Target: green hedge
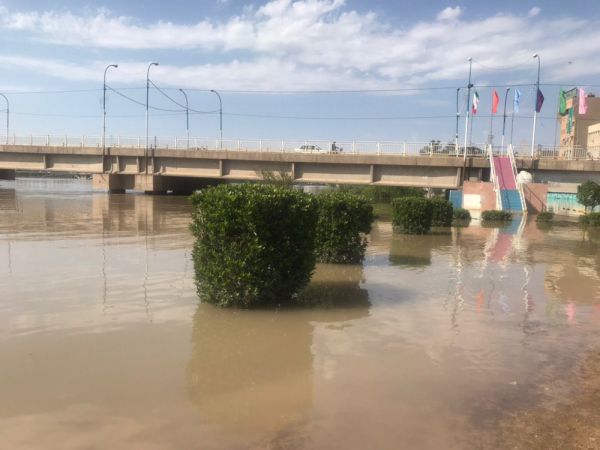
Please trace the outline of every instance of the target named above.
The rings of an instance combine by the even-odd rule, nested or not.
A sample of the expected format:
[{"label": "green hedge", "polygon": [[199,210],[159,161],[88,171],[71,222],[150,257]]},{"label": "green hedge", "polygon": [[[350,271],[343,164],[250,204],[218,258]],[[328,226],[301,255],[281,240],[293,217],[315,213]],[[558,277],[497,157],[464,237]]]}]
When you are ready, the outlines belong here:
[{"label": "green hedge", "polygon": [[481,217],[482,221],[491,222],[504,222],[512,220],[512,214],[508,211],[488,210],[482,212]]},{"label": "green hedge", "polygon": [[582,225],[586,227],[600,227],[600,212],[594,212],[586,214],[585,214],[579,217],[579,220]]},{"label": "green hedge", "polygon": [[198,293],[203,300],[222,306],[249,307],[290,302],[308,283],[315,265],[315,233],[318,216],[317,202],[313,196],[302,192],[269,185],[222,185],[200,191],[190,198],[194,206],[192,231],[197,238],[193,253]]},{"label": "green hedge", "polygon": [[456,221],[461,221],[465,222],[471,220],[471,216],[470,212],[466,209],[462,208],[458,208],[453,210],[453,219]]},{"label": "green hedge", "polygon": [[432,208],[432,226],[437,227],[449,227],[452,225],[453,213],[453,209],[452,204],[448,201],[439,197],[435,197],[429,200],[431,204]]},{"label": "green hedge", "polygon": [[536,222],[539,223],[549,223],[553,220],[554,216],[553,212],[546,211],[538,214],[536,218]]},{"label": "green hedge", "polygon": [[392,201],[393,211],[393,224],[400,232],[408,234],[425,234],[429,232],[432,224],[433,212],[432,204],[428,199],[412,197],[397,198]]},{"label": "green hedge", "polygon": [[373,215],[373,208],[366,198],[341,191],[328,191],[320,194],[316,197],[319,211],[316,233],[316,255],[318,261],[329,263],[359,263],[363,261],[367,242],[366,234],[370,232]]}]

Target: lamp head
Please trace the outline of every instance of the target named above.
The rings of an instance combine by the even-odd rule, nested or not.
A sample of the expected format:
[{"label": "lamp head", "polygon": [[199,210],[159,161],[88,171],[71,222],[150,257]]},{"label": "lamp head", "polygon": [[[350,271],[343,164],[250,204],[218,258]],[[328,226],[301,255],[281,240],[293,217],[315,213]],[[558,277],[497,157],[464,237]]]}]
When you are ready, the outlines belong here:
[{"label": "lamp head", "polygon": [[533,56],[533,58],[539,58],[539,56],[536,52]]}]

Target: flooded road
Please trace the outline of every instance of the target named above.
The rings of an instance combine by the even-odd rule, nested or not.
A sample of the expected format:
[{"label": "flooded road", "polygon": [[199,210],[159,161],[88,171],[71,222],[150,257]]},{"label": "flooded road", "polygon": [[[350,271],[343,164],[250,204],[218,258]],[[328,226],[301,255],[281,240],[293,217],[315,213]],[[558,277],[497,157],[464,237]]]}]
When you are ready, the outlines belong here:
[{"label": "flooded road", "polygon": [[0,448],[21,449],[173,449],[297,449],[498,448],[512,432],[526,433],[518,420],[552,401],[565,403],[578,396],[577,371],[600,345],[600,236],[562,225],[540,231],[533,221],[499,230],[474,226],[422,237],[393,235],[390,222],[375,222],[364,266],[319,265],[306,294],[324,306],[308,310],[252,311],[222,310],[197,302],[190,256],[193,240],[189,232],[190,208],[185,198],[93,193],[88,181],[19,179],[0,185]]}]

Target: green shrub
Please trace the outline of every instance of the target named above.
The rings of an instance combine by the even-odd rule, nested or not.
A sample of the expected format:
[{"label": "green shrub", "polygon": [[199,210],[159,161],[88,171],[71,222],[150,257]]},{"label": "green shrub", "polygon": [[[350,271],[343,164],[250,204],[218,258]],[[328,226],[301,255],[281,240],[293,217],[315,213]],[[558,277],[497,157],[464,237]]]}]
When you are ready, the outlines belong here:
[{"label": "green shrub", "polygon": [[600,212],[593,212],[591,213],[585,214],[579,217],[580,224],[586,227],[600,227]]},{"label": "green shrub", "polygon": [[577,201],[585,207],[585,211],[587,212],[588,208],[592,210],[597,206],[600,205],[600,184],[593,181],[587,181],[578,186],[577,191]]},{"label": "green shrub", "polygon": [[367,243],[366,234],[370,232],[373,215],[373,208],[366,198],[341,191],[328,191],[320,194],[316,197],[319,211],[316,233],[316,256],[318,261],[330,263],[359,263],[363,261]]},{"label": "green shrub", "polygon": [[442,198],[434,197],[429,200],[432,206],[432,226],[439,227],[449,227],[452,225],[453,213],[453,209],[452,204],[448,201]]},{"label": "green shrub", "polygon": [[428,200],[424,198],[408,197],[403,198],[397,198],[392,201],[393,211],[393,224],[400,232],[408,234],[425,234],[429,232],[432,224],[432,203]]},{"label": "green shrub", "polygon": [[453,219],[456,221],[470,221],[471,219],[471,215],[469,211],[469,210],[462,208],[458,208],[453,210]]},{"label": "green shrub", "polygon": [[318,214],[316,199],[300,191],[267,185],[248,185],[222,185],[200,191],[191,197],[194,208],[191,229],[197,239],[193,253],[198,293],[203,300],[222,306],[249,307],[290,302],[298,292],[308,284],[315,265],[315,233]]},{"label": "green shrub", "polygon": [[482,212],[481,217],[482,221],[491,222],[504,222],[512,220],[512,214],[507,211],[490,210]]},{"label": "green shrub", "polygon": [[365,186],[358,186],[344,185],[339,187],[341,190],[358,195],[361,195],[368,199],[371,203],[390,203],[393,199],[401,197],[422,197],[425,195],[425,191],[421,188],[394,186],[377,186],[373,185]]},{"label": "green shrub", "polygon": [[539,223],[548,223],[552,221],[554,217],[554,213],[552,212],[546,211],[538,214],[536,218],[536,222]]}]

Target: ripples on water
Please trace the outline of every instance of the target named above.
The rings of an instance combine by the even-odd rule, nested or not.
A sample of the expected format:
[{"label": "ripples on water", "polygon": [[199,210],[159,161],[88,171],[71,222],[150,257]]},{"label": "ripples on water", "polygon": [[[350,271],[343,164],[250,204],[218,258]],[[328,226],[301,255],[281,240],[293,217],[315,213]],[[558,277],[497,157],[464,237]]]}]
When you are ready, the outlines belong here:
[{"label": "ripples on water", "polygon": [[9,448],[456,448],[476,445],[479,434],[491,432],[497,419],[517,409],[534,405],[544,396],[544,382],[565,376],[595,343],[595,331],[600,322],[600,238],[573,227],[555,227],[541,232],[533,222],[497,230],[473,226],[421,237],[393,234],[390,222],[375,222],[364,267],[319,265],[306,294],[328,307],[309,310],[255,311],[220,310],[197,303],[190,252],[193,240],[188,231],[190,208],[185,198],[136,195],[108,195],[92,192],[89,182],[20,179],[0,185],[0,362],[0,433]]}]

